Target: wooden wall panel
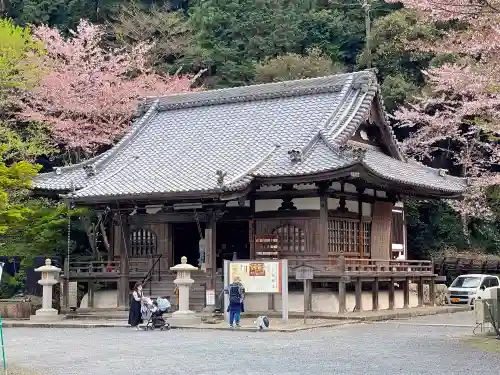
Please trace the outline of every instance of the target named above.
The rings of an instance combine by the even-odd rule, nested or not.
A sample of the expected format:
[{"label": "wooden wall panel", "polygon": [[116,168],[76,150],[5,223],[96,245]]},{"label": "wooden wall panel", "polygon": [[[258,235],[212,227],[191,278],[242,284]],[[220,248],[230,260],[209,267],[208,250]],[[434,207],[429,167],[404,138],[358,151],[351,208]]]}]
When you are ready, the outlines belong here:
[{"label": "wooden wall panel", "polygon": [[303,219],[256,219],[256,236],[270,234],[276,229],[286,225],[292,225],[297,227],[304,231],[305,239],[305,250],[304,255],[308,255],[312,254],[319,255],[320,250],[319,247],[320,243],[319,232],[319,218]]},{"label": "wooden wall panel", "polygon": [[371,228],[371,259],[391,259],[392,237],[392,214],[393,204],[390,202],[376,201],[373,205],[372,221]]}]

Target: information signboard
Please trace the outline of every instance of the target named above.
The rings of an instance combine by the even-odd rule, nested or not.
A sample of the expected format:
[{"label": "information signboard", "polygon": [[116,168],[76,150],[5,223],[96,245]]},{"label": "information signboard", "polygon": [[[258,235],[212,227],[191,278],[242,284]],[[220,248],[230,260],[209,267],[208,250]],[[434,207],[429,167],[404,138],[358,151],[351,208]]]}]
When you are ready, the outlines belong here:
[{"label": "information signboard", "polygon": [[232,281],[235,277],[239,277],[247,293],[281,293],[281,289],[282,285],[281,280],[282,275],[281,264],[279,261],[270,261],[240,262],[236,261],[230,263],[229,270],[229,280]]},{"label": "information signboard", "polygon": [[[273,294],[281,293],[281,301],[282,319],[285,324],[288,320],[288,262],[285,258],[281,260],[263,260],[229,261],[224,259],[224,288],[227,289],[235,277],[239,277],[245,289],[246,294],[258,293]],[[225,320],[229,322],[229,315],[227,309],[229,305],[229,296],[227,292],[224,295],[224,312]]]},{"label": "information signboard", "polygon": [[295,271],[296,280],[312,280],[313,278],[313,268],[309,266],[300,266],[296,268]]}]

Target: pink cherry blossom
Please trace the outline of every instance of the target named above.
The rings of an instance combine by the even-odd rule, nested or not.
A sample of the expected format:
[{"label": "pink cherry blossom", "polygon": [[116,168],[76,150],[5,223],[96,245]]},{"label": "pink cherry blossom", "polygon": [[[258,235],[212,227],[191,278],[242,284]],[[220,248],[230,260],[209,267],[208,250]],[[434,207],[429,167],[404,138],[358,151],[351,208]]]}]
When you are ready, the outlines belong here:
[{"label": "pink cherry blossom", "polygon": [[412,127],[413,135],[404,142],[405,149],[411,156],[423,161],[432,159],[434,151],[439,150],[461,168],[461,176],[473,179],[474,183],[464,200],[452,204],[465,215],[487,217],[491,216],[484,194],[485,187],[500,183],[499,173],[492,173],[491,167],[500,163],[500,146],[497,139],[500,134],[500,52],[500,29],[498,21],[500,14],[500,0],[452,0],[445,2],[438,0],[388,0],[388,2],[402,2],[406,7],[416,10],[421,16],[429,21],[438,21],[457,20],[463,22],[466,27],[447,32],[441,39],[434,43],[420,42],[407,42],[408,48],[434,52],[436,55],[451,53],[457,57],[454,62],[430,69],[424,73],[427,77],[429,90],[413,104],[400,108],[393,116],[401,126]]},{"label": "pink cherry blossom", "polygon": [[192,85],[195,77],[178,75],[159,75],[148,68],[148,54],[153,45],[146,43],[139,44],[130,50],[106,50],[101,45],[103,29],[86,21],[81,21],[77,28],[69,38],[64,38],[58,30],[43,25],[34,29],[34,36],[45,44],[47,51],[44,68],[45,72],[37,88],[27,94],[22,114],[24,118],[42,121],[49,125],[55,139],[69,149],[92,153],[97,147],[112,143],[128,129],[140,99],[149,96],[156,96],[193,90]]}]

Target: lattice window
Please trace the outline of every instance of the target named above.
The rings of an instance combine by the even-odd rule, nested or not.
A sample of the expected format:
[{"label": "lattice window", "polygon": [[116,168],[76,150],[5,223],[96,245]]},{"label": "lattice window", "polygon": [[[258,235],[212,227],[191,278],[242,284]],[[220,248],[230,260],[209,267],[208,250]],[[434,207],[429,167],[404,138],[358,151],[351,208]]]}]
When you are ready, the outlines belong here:
[{"label": "lattice window", "polygon": [[277,234],[279,239],[279,251],[287,253],[301,253],[305,252],[305,235],[304,231],[300,228],[291,224],[287,224],[273,230],[273,234]]},{"label": "lattice window", "polygon": [[363,234],[363,242],[364,254],[368,256],[369,254],[370,256],[370,252],[371,232],[371,222],[363,222],[364,233]]},{"label": "lattice window", "polygon": [[337,219],[332,219],[328,221],[328,240],[329,252],[348,253],[359,253],[359,221],[352,221]]},{"label": "lattice window", "polygon": [[157,251],[157,238],[155,233],[149,230],[145,229],[138,229],[133,231],[130,235],[131,255],[136,257],[156,255]]}]

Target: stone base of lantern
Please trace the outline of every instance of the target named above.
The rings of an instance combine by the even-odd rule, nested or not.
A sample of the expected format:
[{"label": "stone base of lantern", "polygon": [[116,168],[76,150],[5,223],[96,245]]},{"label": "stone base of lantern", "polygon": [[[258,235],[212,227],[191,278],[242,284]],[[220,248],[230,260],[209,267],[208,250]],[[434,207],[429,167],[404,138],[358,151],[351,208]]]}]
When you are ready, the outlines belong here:
[{"label": "stone base of lantern", "polygon": [[59,315],[57,310],[51,308],[49,309],[40,309],[36,311],[36,315],[32,315],[30,316],[30,320],[35,321],[45,322],[50,321],[58,321],[63,319],[64,317],[63,315]]},{"label": "stone base of lantern", "polygon": [[202,319],[198,316],[196,316],[195,312],[191,311],[177,311],[172,314],[171,318],[167,319],[167,321],[170,325],[174,327],[179,326],[183,326],[200,324]]}]

